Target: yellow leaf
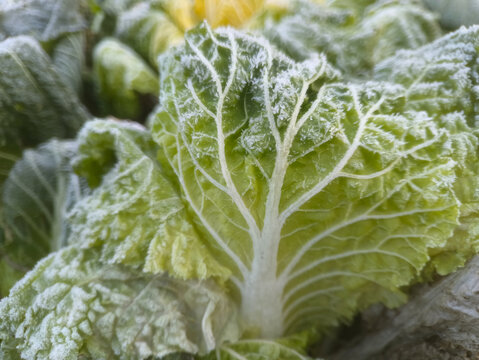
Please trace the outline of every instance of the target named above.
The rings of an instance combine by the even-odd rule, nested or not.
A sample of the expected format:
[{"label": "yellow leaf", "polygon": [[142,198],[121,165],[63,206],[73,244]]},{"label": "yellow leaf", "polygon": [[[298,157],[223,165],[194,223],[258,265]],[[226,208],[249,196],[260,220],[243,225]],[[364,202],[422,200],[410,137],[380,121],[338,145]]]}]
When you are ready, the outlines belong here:
[{"label": "yellow leaf", "polygon": [[194,0],[163,0],[162,3],[164,11],[169,15],[172,20],[179,29],[184,32],[189,29],[196,25],[199,21],[194,11]]},{"label": "yellow leaf", "polygon": [[211,26],[214,27],[229,25],[236,27],[238,27],[244,24],[256,13],[263,8],[264,0],[194,0],[194,9],[199,18],[206,19]]}]

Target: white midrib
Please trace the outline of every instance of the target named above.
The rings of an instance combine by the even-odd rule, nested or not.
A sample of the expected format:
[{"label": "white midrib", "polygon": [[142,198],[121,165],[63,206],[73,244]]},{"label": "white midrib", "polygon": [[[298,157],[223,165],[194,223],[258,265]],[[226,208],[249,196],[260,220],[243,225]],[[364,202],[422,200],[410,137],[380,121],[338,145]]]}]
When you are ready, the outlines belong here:
[{"label": "white midrib", "polygon": [[[277,260],[282,228],[287,218],[298,209],[308,200],[323,189],[336,178],[340,176],[342,171],[357,149],[366,126],[367,121],[383,102],[384,98],[380,99],[366,114],[362,114],[356,92],[352,93],[360,120],[357,132],[352,144],[330,174],[309,192],[294,203],[283,212],[279,213],[282,188],[288,167],[288,156],[294,139],[301,126],[319,101],[321,94],[308,112],[297,122],[297,118],[309,84],[305,82],[283,142],[277,149],[278,156],[276,160],[265,209],[265,219],[260,241],[254,243],[254,258],[251,270],[246,279],[246,289],[243,299],[243,311],[248,324],[256,325],[261,331],[261,335],[268,338],[280,336],[284,333],[284,326],[283,291],[289,280],[288,275],[306,252],[307,248],[301,248],[283,272],[277,277]],[[266,96],[266,106],[269,111],[269,97]]]},{"label": "white midrib", "polygon": [[[288,167],[288,156],[295,136],[300,127],[304,122],[304,118],[309,116],[310,110],[299,120],[299,127],[297,122],[301,107],[306,97],[307,89],[312,82],[323,74],[325,67],[309,82],[304,82],[289,125],[283,141],[280,143],[279,134],[275,135],[277,155],[268,193],[265,209],[265,216],[261,236],[258,240],[253,242],[254,250],[254,257],[250,271],[245,279],[246,287],[243,296],[242,311],[248,324],[261,330],[262,337],[271,338],[279,337],[284,334],[283,303],[282,299],[284,288],[286,284],[285,280],[277,278],[277,260],[282,228],[280,221],[279,210],[283,185]],[[266,107],[270,121],[270,126],[275,126],[271,120],[272,115],[268,90],[267,73],[265,73],[264,90]],[[316,106],[319,101],[316,101],[312,108]]]}]

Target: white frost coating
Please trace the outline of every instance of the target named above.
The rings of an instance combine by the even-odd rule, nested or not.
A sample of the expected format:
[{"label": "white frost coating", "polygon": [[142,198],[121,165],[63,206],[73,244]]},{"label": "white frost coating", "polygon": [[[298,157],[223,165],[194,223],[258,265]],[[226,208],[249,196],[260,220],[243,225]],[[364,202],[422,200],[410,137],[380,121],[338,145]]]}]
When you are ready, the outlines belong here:
[{"label": "white frost coating", "polygon": [[[460,200],[454,193],[457,167],[474,153],[474,144],[454,154],[450,135],[467,138],[468,143],[478,143],[467,132],[467,124],[457,126],[454,118],[446,131],[437,121],[436,114],[404,103],[403,99],[411,96],[411,85],[391,77],[391,82],[357,82],[353,84],[335,82],[338,75],[322,55],[298,64],[276,51],[264,40],[230,30],[218,30],[215,34],[205,25],[186,36],[186,46],[162,59],[162,105],[153,128],[155,139],[164,148],[164,156],[178,177],[182,192],[212,247],[224,250],[223,262],[238,270],[233,282],[242,295],[241,315],[248,329],[268,339],[281,336],[300,324],[308,324],[308,315],[314,312],[328,324],[334,324],[338,318],[351,316],[360,296],[349,289],[372,286],[384,289],[368,296],[382,300],[388,290],[405,285],[428,261],[427,248],[444,246],[458,222]],[[337,301],[338,313],[329,312],[327,302]],[[418,85],[431,66],[416,75]],[[439,81],[429,85],[441,90],[443,83]]]},{"label": "white frost coating", "polygon": [[[0,341],[2,348],[15,347],[20,351],[23,359],[53,359],[64,360],[77,358],[82,351],[94,349],[94,354],[100,358],[114,357],[120,359],[145,358],[151,356],[164,356],[173,352],[203,353],[217,346],[217,341],[237,340],[238,330],[234,328],[236,310],[227,297],[211,282],[190,282],[173,280],[163,276],[148,275],[119,266],[101,264],[97,250],[80,250],[76,247],[68,247],[43,260],[29,275],[12,290],[10,297],[0,302]],[[19,321],[15,332],[7,325],[12,321]],[[25,307],[25,301],[31,305]]]},{"label": "white frost coating", "polygon": [[[92,121],[81,132],[76,170],[97,188],[72,210],[72,241],[80,242],[48,258],[0,304],[0,356],[9,349],[40,359],[65,352],[74,357],[81,349],[126,359],[162,355],[178,351],[202,353],[215,348],[218,357],[246,358],[258,352],[271,359],[305,359],[285,338],[278,344],[271,339],[316,326],[322,331],[352,317],[358,309],[379,301],[395,307],[405,298],[400,290],[423,273],[449,273],[469,255],[475,227],[479,166],[476,135],[471,127],[476,109],[472,89],[478,80],[474,65],[477,31],[461,32],[427,48],[399,54],[377,66],[371,81],[346,82],[321,54],[301,63],[292,61],[261,39],[226,29],[214,33],[206,24],[188,33],[185,46],[173,50],[161,59],[161,105],[150,131],[114,121]],[[234,343],[242,333],[265,340]]]}]

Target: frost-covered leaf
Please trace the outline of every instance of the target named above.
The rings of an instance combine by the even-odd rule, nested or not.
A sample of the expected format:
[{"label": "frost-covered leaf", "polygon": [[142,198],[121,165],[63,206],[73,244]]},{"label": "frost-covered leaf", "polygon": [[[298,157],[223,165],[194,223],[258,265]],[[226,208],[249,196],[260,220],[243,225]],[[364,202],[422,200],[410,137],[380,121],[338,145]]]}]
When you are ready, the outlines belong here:
[{"label": "frost-covered leaf", "polygon": [[39,41],[51,57],[58,73],[66,83],[72,86],[75,91],[79,93],[81,86],[82,67],[84,62],[84,52],[83,45],[87,24],[85,19],[86,11],[85,0],[5,0],[0,3],[0,39],[22,35],[32,36]]},{"label": "frost-covered leaf", "polygon": [[236,326],[234,305],[212,282],[184,282],[172,280],[162,275],[153,276],[119,266],[101,264],[98,249],[81,250],[76,247],[69,247],[52,254],[43,260],[12,289],[9,297],[0,302],[0,355],[2,359],[53,359],[57,360],[78,359],[80,355],[97,359],[145,359],[152,355],[160,357],[169,353],[182,351],[194,353],[209,351],[224,340],[236,340],[238,335]]},{"label": "frost-covered leaf", "polygon": [[[302,63],[295,62],[277,52],[264,40],[229,30],[219,30],[216,34],[204,24],[187,35],[186,45],[161,58],[160,109],[153,123],[153,137],[160,146],[160,159],[168,174],[174,173],[191,218],[218,260],[233,271],[232,279],[241,296],[241,313],[247,329],[267,337],[274,337],[314,325],[324,329],[352,316],[357,310],[377,301],[396,306],[404,297],[399,289],[417,278],[430,259],[430,248],[437,255],[450,244],[451,235],[458,228],[461,206],[458,196],[458,177],[467,162],[476,161],[476,140],[466,121],[448,128],[427,111],[413,108],[406,100],[408,90],[401,81],[385,76],[380,82],[337,83],[334,71],[323,57],[316,56]],[[461,136],[471,142],[462,152],[455,151],[454,140]],[[446,89],[450,80],[437,76],[436,92]],[[468,42],[477,43],[477,35],[472,32]]]},{"label": "frost-covered leaf", "polygon": [[94,65],[95,79],[99,89],[100,98],[106,112],[115,116],[128,119],[137,119],[149,113],[150,108],[144,110],[144,105],[142,99],[154,98],[158,92],[158,81],[157,76],[151,68],[132,50],[125,45],[112,38],[103,40],[95,47],[93,58]]},{"label": "frost-covered leaf", "polygon": [[464,264],[471,252],[466,250],[472,241],[478,250],[479,228],[478,214],[479,202],[479,180],[477,176],[479,169],[479,164],[476,157],[478,142],[474,130],[479,124],[479,67],[477,63],[477,54],[479,47],[479,26],[460,30],[418,50],[412,51],[403,51],[376,66],[374,73],[375,79],[391,81],[401,84],[405,87],[405,109],[430,118],[450,133],[449,140],[443,145],[453,153],[457,163],[457,180],[455,184],[455,192],[461,204],[461,224],[447,247],[447,254],[442,249],[433,263],[443,275]]},{"label": "frost-covered leaf", "polygon": [[53,137],[64,138],[73,137],[77,131],[88,118],[88,114],[79,101],[73,90],[63,81],[55,70],[49,58],[36,41],[30,37],[20,36],[10,38],[0,43],[0,147],[1,165],[0,184],[8,174],[8,170],[19,156],[23,148],[35,146]]},{"label": "frost-covered leaf", "polygon": [[170,182],[155,159],[157,150],[147,131],[139,125],[125,122],[103,121],[95,121],[87,124],[79,135],[79,156],[76,160],[77,171],[88,179],[92,186],[102,185],[77,205],[72,214],[73,230],[72,240],[87,246],[103,245],[102,260],[109,263],[122,263],[137,267],[141,266],[145,271],[155,273],[167,271],[174,277],[207,279],[212,276],[224,280],[230,275],[230,271],[219,264],[209,252],[186,211],[185,206],[176,189],[177,185]]},{"label": "frost-covered leaf", "polygon": [[73,173],[70,163],[71,158],[75,155],[77,148],[73,141],[63,141],[53,140],[33,150],[26,150],[10,172],[8,177],[3,187],[2,200],[3,216],[2,221],[6,238],[3,250],[9,261],[15,263],[19,268],[29,269],[41,258],[53,251],[57,250],[66,245],[69,231],[67,216],[68,210],[88,192],[87,187],[83,180]]},{"label": "frost-covered leaf", "polygon": [[357,76],[368,72],[378,62],[394,54],[398,50],[416,48],[437,38],[441,33],[435,17],[432,13],[416,3],[409,1],[389,1],[381,2],[365,1],[370,6],[361,5],[360,10],[354,8],[351,1],[337,1],[327,5],[318,5],[304,1],[296,4],[290,14],[283,17],[279,21],[266,26],[263,32],[271,41],[290,56],[297,60],[304,60],[316,52],[324,52],[329,60],[336,66],[348,74]]},{"label": "frost-covered leaf", "polygon": [[83,30],[86,26],[81,9],[84,4],[84,0],[3,0],[0,4],[0,37],[6,37],[22,35],[30,35],[43,42],[55,40],[67,33],[77,32]]}]

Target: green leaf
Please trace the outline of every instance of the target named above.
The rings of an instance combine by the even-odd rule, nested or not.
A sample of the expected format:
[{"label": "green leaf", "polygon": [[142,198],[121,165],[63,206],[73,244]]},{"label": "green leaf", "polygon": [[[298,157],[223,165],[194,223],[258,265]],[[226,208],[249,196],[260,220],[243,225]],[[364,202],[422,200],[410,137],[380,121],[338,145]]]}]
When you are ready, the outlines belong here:
[{"label": "green leaf", "polygon": [[71,88],[65,84],[55,70],[49,58],[36,41],[29,37],[20,36],[8,39],[0,43],[0,143],[1,165],[0,184],[4,180],[10,168],[18,157],[24,148],[35,146],[53,137],[64,138],[72,137],[88,118],[88,114]]},{"label": "green leaf", "polygon": [[3,217],[2,221],[6,237],[4,247],[2,251],[10,263],[15,263],[17,268],[30,269],[41,258],[53,251],[57,250],[66,245],[69,232],[67,217],[68,212],[75,203],[88,193],[88,188],[84,181],[72,172],[70,161],[78,149],[73,141],[64,141],[52,140],[34,150],[26,150],[10,172],[8,177],[3,187],[2,199]]},{"label": "green leaf", "polygon": [[142,99],[146,99],[150,98],[150,103],[154,103],[153,99],[158,94],[158,83],[157,76],[151,68],[131,49],[112,38],[103,40],[96,46],[93,56],[95,79],[99,90],[100,100],[103,105],[105,112],[121,118],[132,119],[138,119],[150,112],[142,108]]},{"label": "green leaf", "polygon": [[[415,280],[430,260],[430,248],[437,255],[454,241],[451,237],[458,226],[462,208],[457,192],[462,183],[457,176],[468,162],[477,161],[476,140],[469,125],[463,121],[452,128],[446,127],[431,114],[407,101],[408,89],[401,81],[386,75],[377,82],[337,82],[334,71],[323,57],[316,56],[302,63],[295,62],[276,51],[264,40],[230,30],[213,31],[204,24],[186,36],[186,45],[161,57],[160,109],[153,123],[153,138],[160,146],[161,164],[176,178],[181,195],[188,204],[189,214],[217,260],[233,271],[232,279],[241,297],[241,314],[248,332],[270,338],[290,333],[316,325],[322,331],[352,317],[357,310],[379,301],[393,307],[405,299],[401,289]],[[433,85],[436,93],[447,92],[449,81],[461,86],[461,76],[445,79],[439,73]],[[463,154],[455,154],[452,138],[465,137],[472,143]],[[474,49],[478,36],[472,29],[465,46]],[[448,47],[438,47],[446,56],[455,57]]]},{"label": "green leaf", "polygon": [[5,1],[0,4],[0,38],[5,38],[23,35],[31,36],[41,43],[43,47],[51,56],[59,76],[78,93],[80,92],[84,59],[84,31],[87,27],[86,16],[85,0],[21,0],[17,1]]},{"label": "green leaf", "polygon": [[157,148],[144,128],[135,123],[108,121],[92,121],[87,124],[79,135],[79,155],[76,161],[76,168],[79,174],[86,177],[91,185],[98,187],[91,195],[79,203],[72,213],[72,241],[77,241],[87,246],[102,244],[102,260],[109,263],[121,263],[143,268],[147,272],[158,273],[166,271],[172,276],[184,279],[193,278],[204,279],[214,277],[223,281],[229,277],[230,271],[218,263],[205,246],[204,240],[197,232],[175,187],[168,179],[155,159]]},{"label": "green leaf", "polygon": [[56,42],[51,54],[53,63],[57,72],[62,79],[74,89],[77,94],[81,93],[82,87],[82,76],[85,63],[85,49],[86,36],[84,33],[78,32],[61,38]]},{"label": "green leaf", "polygon": [[[30,37],[18,36],[0,42],[0,189],[9,175],[10,169],[21,156],[23,149],[36,146],[53,137],[62,138],[73,137],[89,116],[73,90],[56,70],[55,66],[36,40]],[[2,267],[13,266],[9,271],[18,274],[26,270],[45,253],[47,240],[38,241],[29,236],[19,238],[11,233],[13,223],[3,224],[3,218],[1,227],[8,226],[5,229],[7,238],[0,241],[0,257],[9,256],[2,259]],[[11,282],[7,275],[1,278],[2,296]],[[17,222],[18,213],[6,214],[12,221]],[[26,182],[35,181],[36,177],[27,172]],[[22,249],[17,245],[31,243],[33,239],[33,246]],[[44,227],[45,222],[32,225],[39,229]],[[34,206],[31,210],[35,212],[39,208]],[[8,211],[0,208],[0,213]],[[5,245],[9,250],[7,255]]]},{"label": "green leaf", "polygon": [[303,60],[315,53],[325,53],[328,60],[348,75],[367,77],[373,66],[384,59],[393,55],[400,49],[413,49],[425,44],[440,36],[441,32],[434,15],[423,7],[414,2],[408,1],[395,1],[379,2],[365,1],[361,2],[345,1],[334,1],[328,5],[318,5],[303,1],[296,4],[289,15],[282,17],[280,21],[265,27],[263,34],[288,55],[297,60]]},{"label": "green leaf", "polygon": [[15,1],[5,0],[0,5],[0,37],[6,37],[22,35],[29,35],[40,41],[45,42],[55,40],[65,34],[77,32],[86,28],[86,24],[81,10],[84,4],[84,0],[13,0]]},{"label": "green leaf", "polygon": [[52,254],[43,260],[21,281],[12,290],[9,297],[0,302],[0,356],[4,359],[76,359],[82,356],[97,359],[145,359],[150,356],[162,356],[175,352],[188,352],[209,351],[216,346],[216,341],[235,340],[235,326],[235,307],[212,282],[175,281],[163,275],[152,276],[120,266],[101,264],[98,249],[81,250],[73,246]]},{"label": "green leaf", "polygon": [[22,268],[18,268],[17,265],[11,262],[3,256],[0,260],[0,272],[2,276],[0,283],[0,298],[7,296],[11,287],[25,275],[25,270],[27,269]]},{"label": "green leaf", "polygon": [[473,27],[467,30],[462,29],[416,51],[403,51],[379,64],[375,68],[374,75],[377,80],[387,80],[402,84],[405,88],[406,109],[428,116],[449,132],[449,140],[444,144],[450,151],[457,164],[455,188],[455,193],[461,204],[461,226],[455,230],[455,234],[445,249],[438,250],[434,249],[429,250],[435,258],[432,264],[440,274],[446,274],[465,264],[466,260],[472,255],[471,241],[478,250],[479,228],[478,216],[479,202],[479,195],[476,191],[479,187],[477,152],[478,141],[476,129],[479,123],[479,96],[477,89],[479,82],[477,59],[479,27]]}]

